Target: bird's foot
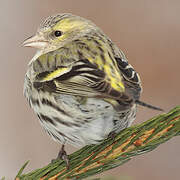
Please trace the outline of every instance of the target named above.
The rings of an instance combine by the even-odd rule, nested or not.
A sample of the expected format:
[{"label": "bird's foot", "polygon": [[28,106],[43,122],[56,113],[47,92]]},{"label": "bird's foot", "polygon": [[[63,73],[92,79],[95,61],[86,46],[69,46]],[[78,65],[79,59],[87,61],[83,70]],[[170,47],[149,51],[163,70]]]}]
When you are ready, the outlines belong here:
[{"label": "bird's foot", "polygon": [[66,146],[64,145],[63,144],[58,154],[57,158],[52,160],[52,162],[53,162],[60,159],[64,160],[66,164],[67,169],[69,169],[70,165],[69,167],[69,159],[67,154],[64,148]]},{"label": "bird's foot", "polygon": [[114,132],[116,131],[113,131],[109,133],[108,138],[112,139],[114,141],[117,133]]}]

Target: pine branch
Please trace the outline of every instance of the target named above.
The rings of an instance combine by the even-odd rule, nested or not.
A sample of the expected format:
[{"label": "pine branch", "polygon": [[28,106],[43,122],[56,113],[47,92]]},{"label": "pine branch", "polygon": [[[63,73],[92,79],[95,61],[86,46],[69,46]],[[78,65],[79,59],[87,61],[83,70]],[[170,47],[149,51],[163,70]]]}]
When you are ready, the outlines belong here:
[{"label": "pine branch", "polygon": [[69,154],[70,164],[70,168],[68,171],[64,162],[60,160],[52,163],[42,168],[38,169],[26,174],[22,174],[23,170],[27,164],[27,163],[23,166],[16,177],[16,180],[34,180],[38,179],[42,180],[75,179],[82,179],[89,176],[97,174],[110,169],[114,168],[123,164],[130,160],[134,156],[135,156],[151,151],[161,144],[167,141],[173,137],[180,135],[180,105],[166,114],[162,114],[151,119],[143,123],[126,129],[122,131],[116,136],[114,140],[110,139],[104,140],[101,144],[97,145],[92,145],[86,146],[70,155]]}]

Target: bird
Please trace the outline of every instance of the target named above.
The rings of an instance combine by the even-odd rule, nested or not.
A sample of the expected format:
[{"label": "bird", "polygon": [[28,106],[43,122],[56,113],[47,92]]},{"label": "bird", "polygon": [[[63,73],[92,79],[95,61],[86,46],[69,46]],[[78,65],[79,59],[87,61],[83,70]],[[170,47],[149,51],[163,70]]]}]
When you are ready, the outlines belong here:
[{"label": "bird", "polygon": [[27,69],[24,82],[24,94],[30,106],[38,116],[40,123],[48,134],[56,141],[62,145],[57,158],[64,159],[69,167],[69,162],[67,154],[65,150],[65,144],[69,144],[77,147],[81,147],[92,144],[97,144],[107,138],[112,134],[117,133],[130,126],[136,117],[137,107],[138,104],[156,110],[162,110],[162,109],[140,101],[140,96],[142,92],[142,86],[140,77],[133,67],[128,61],[124,53],[117,46],[102,30],[89,20],[69,13],[63,13],[50,16],[43,20],[37,30],[36,34],[28,38],[23,42],[23,46],[36,48],[37,51],[29,63]]}]

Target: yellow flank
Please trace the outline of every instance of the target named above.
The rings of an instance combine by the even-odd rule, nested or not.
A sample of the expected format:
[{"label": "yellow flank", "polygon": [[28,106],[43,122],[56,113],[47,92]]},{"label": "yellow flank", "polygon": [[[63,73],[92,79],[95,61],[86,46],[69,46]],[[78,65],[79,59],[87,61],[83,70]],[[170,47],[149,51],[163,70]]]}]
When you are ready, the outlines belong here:
[{"label": "yellow flank", "polygon": [[71,69],[67,67],[61,67],[56,70],[50,73],[45,77],[44,76],[43,81],[49,81],[53,80],[53,79],[58,77],[65,73],[66,73]]}]

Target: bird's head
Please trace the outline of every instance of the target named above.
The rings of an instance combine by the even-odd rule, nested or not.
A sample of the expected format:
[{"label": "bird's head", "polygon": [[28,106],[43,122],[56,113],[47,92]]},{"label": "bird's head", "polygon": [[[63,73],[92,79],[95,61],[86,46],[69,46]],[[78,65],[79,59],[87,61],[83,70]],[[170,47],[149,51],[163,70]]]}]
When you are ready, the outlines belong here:
[{"label": "bird's head", "polygon": [[71,14],[56,14],[58,15],[51,16],[46,19],[43,22],[38,29],[36,34],[35,35],[30,37],[23,42],[23,45],[27,47],[33,47],[38,49],[40,50],[42,54],[50,52],[62,47],[66,44],[87,34],[97,29],[93,23],[88,20],[85,19]]}]

